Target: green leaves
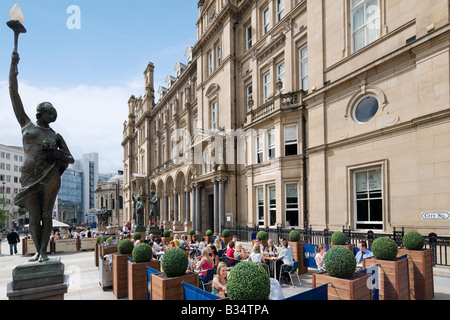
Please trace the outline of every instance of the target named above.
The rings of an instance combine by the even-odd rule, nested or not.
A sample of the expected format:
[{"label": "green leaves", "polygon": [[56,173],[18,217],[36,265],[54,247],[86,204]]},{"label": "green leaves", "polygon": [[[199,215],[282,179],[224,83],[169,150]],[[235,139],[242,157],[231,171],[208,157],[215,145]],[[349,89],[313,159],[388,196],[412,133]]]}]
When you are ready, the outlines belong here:
[{"label": "green leaves", "polygon": [[344,279],[349,278],[355,273],[356,269],[356,260],[353,254],[348,248],[340,246],[336,246],[331,248],[325,255],[324,260],[326,270],[330,276]]},{"label": "green leaves", "polygon": [[235,266],[230,272],[227,282],[227,292],[230,300],[268,300],[270,293],[270,279],[268,274],[264,268],[258,263],[250,261],[242,261]]}]

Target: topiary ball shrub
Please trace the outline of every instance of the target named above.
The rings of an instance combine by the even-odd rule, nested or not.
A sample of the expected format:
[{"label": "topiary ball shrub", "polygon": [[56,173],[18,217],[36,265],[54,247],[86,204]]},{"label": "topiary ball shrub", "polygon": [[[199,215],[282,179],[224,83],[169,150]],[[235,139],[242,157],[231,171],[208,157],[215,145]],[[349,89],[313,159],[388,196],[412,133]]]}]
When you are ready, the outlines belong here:
[{"label": "topiary ball shrub", "polygon": [[270,279],[266,270],[258,263],[250,261],[242,261],[230,270],[227,282],[227,292],[230,300],[268,300],[270,293]]},{"label": "topiary ball shrub", "polygon": [[371,248],[374,255],[376,259],[385,260],[395,260],[397,256],[398,252],[398,248],[397,245],[394,240],[391,239],[387,237],[381,237],[376,239],[373,243]]},{"label": "topiary ball shrub", "polygon": [[133,252],[134,246],[133,242],[129,239],[124,239],[120,241],[118,245],[118,252],[121,254],[130,254]]},{"label": "topiary ball shrub", "polygon": [[299,242],[300,240],[300,233],[296,230],[292,230],[289,234],[289,241],[292,242]]},{"label": "topiary ball shrub", "polygon": [[133,238],[136,240],[140,240],[141,238],[141,233],[140,232],[137,232],[133,233]]},{"label": "topiary ball shrub", "polygon": [[341,231],[337,231],[332,234],[331,239],[332,244],[337,245],[345,245],[346,243],[346,234]]},{"label": "topiary ball shrub", "polygon": [[207,230],[205,234],[207,236],[212,236],[213,234],[212,230]]},{"label": "topiary ball shrub", "polygon": [[114,238],[110,237],[105,240],[105,241],[107,244],[111,244],[113,240],[113,239]]},{"label": "topiary ball shrub", "polygon": [[171,234],[169,230],[164,230],[163,235],[165,237],[170,237]]},{"label": "topiary ball shrub", "polygon": [[195,229],[190,229],[188,233],[188,234],[192,236],[193,235],[195,235]]},{"label": "topiary ball shrub", "polygon": [[185,274],[188,267],[188,257],[185,251],[180,248],[172,248],[165,252],[165,253],[162,257],[161,263],[161,267],[163,271],[167,277],[176,277],[181,276]]},{"label": "topiary ball shrub", "polygon": [[357,264],[355,257],[351,251],[344,247],[340,246],[336,246],[331,248],[325,255],[324,260],[325,267],[328,274],[333,277],[345,279],[349,278],[355,273]]},{"label": "topiary ball shrub", "polygon": [[257,234],[256,238],[260,239],[261,240],[266,240],[267,238],[267,233],[264,231],[259,231]]},{"label": "topiary ball shrub", "polygon": [[104,241],[103,237],[99,236],[96,238],[96,243],[99,244],[100,244]]},{"label": "topiary ball shrub", "polygon": [[425,239],[424,238],[420,233],[416,232],[409,232],[404,235],[404,236],[402,240],[403,245],[406,249],[411,250],[420,250],[424,247],[425,243]]},{"label": "topiary ball shrub", "polygon": [[153,252],[151,246],[146,243],[141,243],[136,246],[132,251],[133,260],[137,263],[147,262],[151,260],[153,256]]},{"label": "topiary ball shrub", "polygon": [[228,229],[224,229],[222,232],[222,236],[225,237],[230,237],[230,231]]}]

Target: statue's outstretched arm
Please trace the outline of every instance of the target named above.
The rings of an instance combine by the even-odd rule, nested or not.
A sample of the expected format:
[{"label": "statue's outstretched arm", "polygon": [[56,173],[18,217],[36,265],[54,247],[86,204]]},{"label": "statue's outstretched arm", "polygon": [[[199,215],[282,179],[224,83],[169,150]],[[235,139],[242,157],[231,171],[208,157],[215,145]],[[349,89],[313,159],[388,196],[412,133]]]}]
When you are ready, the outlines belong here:
[{"label": "statue's outstretched arm", "polygon": [[22,127],[26,125],[30,120],[24,110],[23,106],[22,101],[18,92],[18,85],[17,76],[18,74],[16,66],[18,65],[20,58],[17,52],[12,53],[12,58],[9,77],[9,87],[11,100],[14,112],[19,123]]}]

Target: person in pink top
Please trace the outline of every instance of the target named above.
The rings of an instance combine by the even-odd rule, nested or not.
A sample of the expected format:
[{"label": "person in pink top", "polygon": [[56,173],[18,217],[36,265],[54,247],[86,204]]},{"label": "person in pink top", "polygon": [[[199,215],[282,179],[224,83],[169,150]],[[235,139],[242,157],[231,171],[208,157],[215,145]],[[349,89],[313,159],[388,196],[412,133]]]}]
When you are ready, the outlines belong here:
[{"label": "person in pink top", "polygon": [[214,267],[214,262],[212,258],[211,258],[209,254],[209,250],[206,248],[205,247],[202,251],[202,257],[200,261],[198,262],[196,270],[200,269],[202,272],[201,274],[203,277],[206,276],[206,270],[211,269]]}]

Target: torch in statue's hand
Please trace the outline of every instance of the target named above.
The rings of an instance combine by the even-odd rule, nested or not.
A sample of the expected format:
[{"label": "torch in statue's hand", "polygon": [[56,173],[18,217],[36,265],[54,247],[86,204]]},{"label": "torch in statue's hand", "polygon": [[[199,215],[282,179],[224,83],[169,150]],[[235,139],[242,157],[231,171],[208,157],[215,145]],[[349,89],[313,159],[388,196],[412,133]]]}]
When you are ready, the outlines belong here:
[{"label": "torch in statue's hand", "polygon": [[19,5],[15,4],[13,8],[10,11],[9,15],[11,19],[11,20],[7,22],[8,27],[10,27],[14,32],[14,48],[13,59],[12,63],[15,63],[15,73],[18,74],[17,67],[17,65],[19,61],[18,54],[16,59],[15,61],[14,53],[17,54],[18,42],[18,38],[20,33],[26,33],[27,31],[23,25],[23,24],[25,20]]}]

